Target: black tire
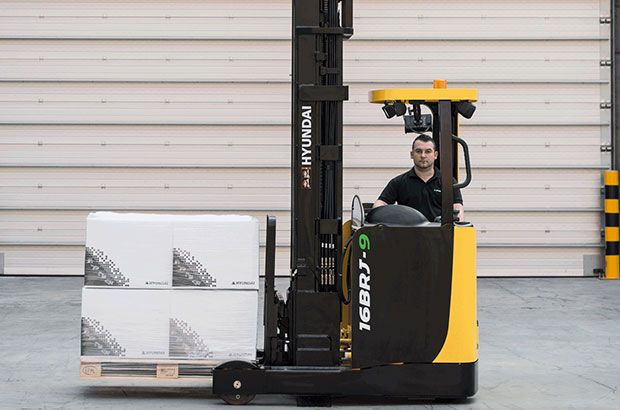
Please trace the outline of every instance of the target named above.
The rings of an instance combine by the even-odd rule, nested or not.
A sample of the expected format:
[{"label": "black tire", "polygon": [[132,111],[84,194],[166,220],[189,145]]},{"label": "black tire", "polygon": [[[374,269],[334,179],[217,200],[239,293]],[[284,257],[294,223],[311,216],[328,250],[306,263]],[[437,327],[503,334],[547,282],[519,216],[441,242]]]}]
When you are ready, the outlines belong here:
[{"label": "black tire", "polygon": [[219,397],[225,402],[230,405],[245,405],[251,402],[255,398],[255,394],[226,394]]},{"label": "black tire", "polygon": [[[255,398],[255,394],[233,393],[229,393],[220,395],[220,398],[225,402],[230,405],[245,405],[251,402]],[[232,369],[253,369],[258,367],[252,363],[241,361],[230,361],[222,364],[218,366],[219,368]]]}]

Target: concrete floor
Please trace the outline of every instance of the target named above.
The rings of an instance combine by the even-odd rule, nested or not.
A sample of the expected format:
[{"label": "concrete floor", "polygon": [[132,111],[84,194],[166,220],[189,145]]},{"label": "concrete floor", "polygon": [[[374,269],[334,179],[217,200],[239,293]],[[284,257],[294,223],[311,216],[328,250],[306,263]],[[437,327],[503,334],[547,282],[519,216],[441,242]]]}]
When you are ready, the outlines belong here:
[{"label": "concrete floor", "polygon": [[[464,402],[446,403],[385,400],[340,399],[334,400],[334,407],[404,408],[541,409],[561,408],[592,409],[620,409],[620,281],[607,282],[589,278],[559,279],[479,279],[480,358],[479,391],[474,398]],[[0,276],[0,409],[138,409],[203,408],[223,406],[223,402],[210,394],[209,382],[162,383],[157,381],[83,381],[78,378],[81,278],[13,278]],[[287,396],[262,396],[255,399],[254,404],[273,408],[295,405],[294,399]]]}]

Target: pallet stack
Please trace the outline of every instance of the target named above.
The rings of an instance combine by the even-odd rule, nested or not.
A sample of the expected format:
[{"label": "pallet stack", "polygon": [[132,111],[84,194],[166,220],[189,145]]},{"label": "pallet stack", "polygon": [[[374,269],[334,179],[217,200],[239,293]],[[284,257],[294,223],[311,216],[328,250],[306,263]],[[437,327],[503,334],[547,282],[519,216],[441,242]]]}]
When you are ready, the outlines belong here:
[{"label": "pallet stack", "polygon": [[186,216],[97,212],[88,216],[85,261],[85,283],[82,300],[81,345],[81,377],[126,376],[147,376],[169,378],[183,377],[184,371],[194,375],[205,375],[208,370],[219,363],[232,360],[252,361],[256,359],[259,259],[258,221],[253,217],[235,215],[221,216],[206,215]]}]

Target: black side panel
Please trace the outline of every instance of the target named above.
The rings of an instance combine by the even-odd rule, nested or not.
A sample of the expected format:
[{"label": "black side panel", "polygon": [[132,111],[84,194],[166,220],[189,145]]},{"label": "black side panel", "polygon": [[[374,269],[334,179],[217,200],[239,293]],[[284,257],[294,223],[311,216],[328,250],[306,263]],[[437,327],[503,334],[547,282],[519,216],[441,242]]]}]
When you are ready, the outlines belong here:
[{"label": "black side panel", "polygon": [[451,289],[453,244],[453,229],[449,227],[396,227],[374,226],[364,227],[357,231],[354,238],[351,263],[352,269],[352,309],[353,313],[352,358],[354,369],[393,363],[431,363],[440,351],[447,335]]},{"label": "black side panel", "polygon": [[340,304],[337,294],[330,292],[297,292],[295,301],[296,305],[295,318],[296,327],[295,342],[295,350],[296,366],[313,366],[319,363],[325,365],[337,365],[339,361],[340,331],[339,322],[333,320],[334,315],[339,315]]},{"label": "black side panel", "polygon": [[[411,364],[380,366],[356,371],[340,368],[311,368],[287,367],[267,369],[231,369],[226,362],[214,370],[213,389],[214,394],[228,394],[232,393],[247,394],[265,393],[282,394],[316,395],[381,396],[419,398],[463,398],[473,396],[477,390],[477,362],[458,364]],[[241,381],[241,387],[237,391],[233,386],[236,380]]]}]

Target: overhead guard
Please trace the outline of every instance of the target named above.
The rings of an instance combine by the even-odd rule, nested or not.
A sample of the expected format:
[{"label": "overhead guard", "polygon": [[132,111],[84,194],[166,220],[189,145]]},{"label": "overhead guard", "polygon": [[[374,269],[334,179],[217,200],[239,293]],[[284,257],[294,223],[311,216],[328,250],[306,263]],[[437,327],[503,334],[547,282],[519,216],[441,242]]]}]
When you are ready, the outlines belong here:
[{"label": "overhead guard", "polygon": [[407,103],[418,101],[434,102],[441,101],[451,101],[455,102],[462,101],[466,101],[473,102],[477,101],[478,93],[476,89],[425,88],[414,89],[414,88],[407,89],[391,89],[373,90],[369,92],[369,103],[384,103],[387,101],[401,101]]}]

